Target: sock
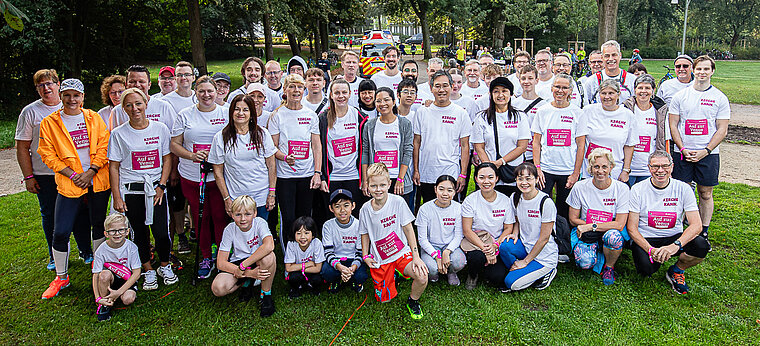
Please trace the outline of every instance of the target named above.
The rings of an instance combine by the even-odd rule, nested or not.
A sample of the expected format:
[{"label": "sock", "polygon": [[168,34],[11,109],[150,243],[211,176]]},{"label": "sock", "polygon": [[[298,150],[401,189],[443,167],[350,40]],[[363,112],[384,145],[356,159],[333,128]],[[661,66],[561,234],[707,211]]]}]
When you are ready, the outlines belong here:
[{"label": "sock", "polygon": [[707,225],[702,227],[702,233],[701,235],[705,238],[707,239],[708,237],[708,231],[709,225]]},{"label": "sock", "polygon": [[103,238],[97,239],[93,239],[93,255],[100,245],[101,245],[105,242],[106,238],[104,236]]},{"label": "sock", "polygon": [[267,291],[261,290],[261,292],[260,297],[263,298],[265,296],[271,296],[271,290]]},{"label": "sock", "polygon": [[64,276],[67,274],[68,266],[69,253],[68,248],[66,252],[55,250],[57,249],[52,249],[53,257],[54,261],[56,265],[56,274],[60,276]]}]

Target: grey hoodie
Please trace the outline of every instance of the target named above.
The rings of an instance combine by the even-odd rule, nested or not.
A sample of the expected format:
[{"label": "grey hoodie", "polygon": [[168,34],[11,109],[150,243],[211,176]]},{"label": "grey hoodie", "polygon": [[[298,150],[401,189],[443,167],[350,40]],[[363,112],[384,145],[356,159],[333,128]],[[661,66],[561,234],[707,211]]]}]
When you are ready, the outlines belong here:
[{"label": "grey hoodie", "polygon": [[304,59],[299,56],[296,55],[291,58],[288,62],[286,68],[286,74],[289,74],[290,68],[293,64],[297,64],[301,65],[304,71],[305,72],[308,68],[308,66]]}]

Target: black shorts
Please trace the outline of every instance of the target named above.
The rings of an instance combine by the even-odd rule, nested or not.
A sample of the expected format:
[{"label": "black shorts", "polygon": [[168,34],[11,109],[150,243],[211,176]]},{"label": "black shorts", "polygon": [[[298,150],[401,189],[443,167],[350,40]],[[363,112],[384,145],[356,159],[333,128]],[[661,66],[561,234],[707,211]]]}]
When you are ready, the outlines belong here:
[{"label": "black shorts", "polygon": [[[630,246],[635,267],[640,274],[644,276],[650,276],[660,268],[660,263],[656,262],[650,262],[649,258],[648,249],[643,249],[631,240]],[[684,248],[677,252],[673,257],[677,258],[682,253],[699,258],[705,258],[709,251],[710,245],[706,238],[699,235],[682,247]],[[683,235],[679,233],[668,237],[645,238],[650,245],[656,248],[672,244]]]},{"label": "black shorts", "polygon": [[[239,267],[240,265],[244,260],[245,259],[243,259],[233,262],[229,262]],[[242,284],[244,280],[251,279],[249,278],[241,278],[243,279],[238,279],[237,283],[240,284]],[[250,268],[252,269],[257,268],[257,264],[253,264]],[[229,273],[227,274],[231,274],[233,273]]]},{"label": "black shorts", "polygon": [[674,164],[672,177],[678,180],[688,183],[695,182],[701,186],[717,186],[720,164],[719,154],[711,154],[696,163],[687,161],[681,159],[681,155],[676,149],[672,155]]},{"label": "black shorts", "polygon": [[[117,275],[112,273],[114,279],[110,286],[111,289],[116,290],[120,289],[126,282],[127,281],[123,279]],[[137,290],[137,285],[135,282],[132,287],[128,288],[128,290],[132,290],[136,292]]]},{"label": "black shorts", "polygon": [[168,203],[169,209],[172,213],[181,211],[185,208],[186,200],[181,188],[181,184],[178,183],[176,186],[167,185],[167,193]]}]

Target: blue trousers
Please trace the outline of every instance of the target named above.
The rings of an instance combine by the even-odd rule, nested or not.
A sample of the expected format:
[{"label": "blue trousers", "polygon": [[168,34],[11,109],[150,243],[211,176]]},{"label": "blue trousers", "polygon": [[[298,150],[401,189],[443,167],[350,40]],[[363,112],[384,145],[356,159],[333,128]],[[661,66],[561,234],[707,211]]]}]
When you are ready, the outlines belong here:
[{"label": "blue trousers", "polygon": [[[322,266],[321,273],[322,277],[326,283],[330,283],[341,282],[341,273],[335,269],[328,263],[324,262]],[[355,271],[353,276],[349,281],[349,283],[353,283],[362,284],[366,281],[369,275],[366,264],[362,262],[359,268]],[[344,261],[340,261],[341,264],[347,267],[350,267],[354,259],[348,259]]]},{"label": "blue trousers", "polygon": [[[536,281],[541,279],[553,269],[544,266],[535,260],[532,260],[526,267],[508,272],[504,280],[506,286],[514,291],[524,289],[529,287]],[[518,239],[517,241],[506,240],[502,242],[499,248],[499,254],[508,271],[516,261],[527,257],[527,253],[522,241]]]}]

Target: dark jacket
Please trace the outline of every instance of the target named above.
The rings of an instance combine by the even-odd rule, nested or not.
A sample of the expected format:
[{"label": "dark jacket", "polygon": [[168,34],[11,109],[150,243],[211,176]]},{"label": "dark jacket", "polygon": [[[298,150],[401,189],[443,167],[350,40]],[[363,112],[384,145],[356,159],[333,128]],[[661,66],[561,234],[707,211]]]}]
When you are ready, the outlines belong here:
[{"label": "dark jacket", "polygon": [[[327,116],[328,108],[325,108],[318,116],[319,123],[320,139],[322,146],[322,172],[321,177],[323,181],[326,181],[329,188],[330,180],[330,174],[332,170],[332,165],[329,161],[328,150],[328,130],[329,132]],[[367,119],[360,111],[353,114],[350,112],[344,116],[353,116],[357,117],[358,131],[358,145],[357,150],[358,154],[356,163],[360,182],[362,181],[362,172],[361,168],[362,154],[362,138],[361,138],[364,125]],[[354,108],[349,107],[349,111]]]}]

